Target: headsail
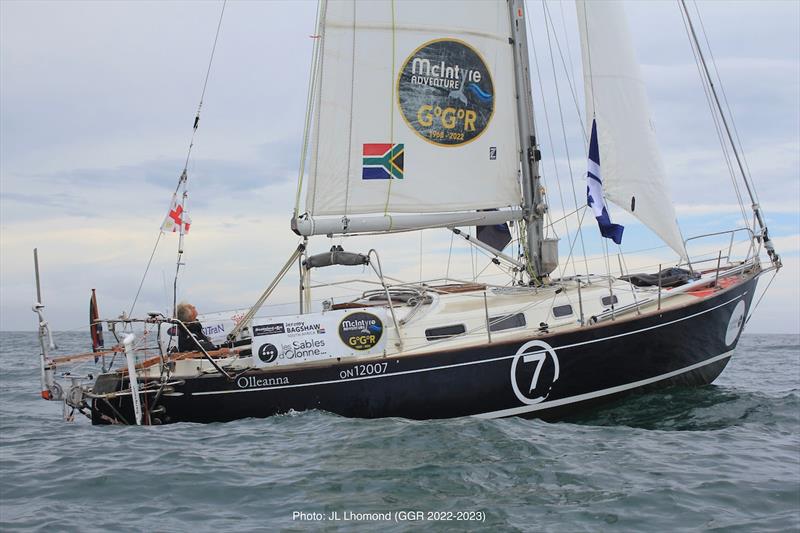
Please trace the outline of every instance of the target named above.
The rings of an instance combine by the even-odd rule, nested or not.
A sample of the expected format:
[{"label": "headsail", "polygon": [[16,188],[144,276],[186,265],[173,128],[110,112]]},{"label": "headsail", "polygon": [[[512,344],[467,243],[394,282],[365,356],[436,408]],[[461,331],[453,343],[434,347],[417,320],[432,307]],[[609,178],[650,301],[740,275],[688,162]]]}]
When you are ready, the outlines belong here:
[{"label": "headsail", "polygon": [[634,54],[624,12],[620,3],[615,1],[591,2],[577,0],[578,22],[581,38],[586,106],[587,128],[597,119],[600,155],[603,165],[603,186],[606,197],[638,218],[676,252],[682,257],[686,257],[684,242],[677,224],[663,164],[653,130],[646,93],[639,66]]},{"label": "headsail", "polygon": [[[521,200],[512,48],[509,44],[510,24],[506,1],[471,1],[468,10],[447,2],[380,2],[323,2],[319,54],[305,211],[312,217],[333,216],[354,221],[349,230],[359,227],[358,218],[375,219],[377,215],[412,213],[461,214],[435,218],[443,221],[464,219],[464,212],[520,206]],[[505,212],[505,219],[519,218],[519,209]],[[421,217],[419,227],[430,226],[431,217]],[[448,21],[448,27],[433,26],[431,21]],[[405,226],[414,228],[413,220]]]}]

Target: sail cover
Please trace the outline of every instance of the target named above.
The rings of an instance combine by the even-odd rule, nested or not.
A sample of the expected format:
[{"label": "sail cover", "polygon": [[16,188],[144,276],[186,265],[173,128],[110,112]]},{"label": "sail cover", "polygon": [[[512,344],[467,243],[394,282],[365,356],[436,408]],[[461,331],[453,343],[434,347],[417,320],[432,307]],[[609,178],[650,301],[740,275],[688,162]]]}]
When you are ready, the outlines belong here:
[{"label": "sail cover", "polygon": [[306,210],[311,216],[407,213],[447,213],[521,205],[512,51],[508,8],[505,1],[472,1],[467,4],[443,1],[398,2],[384,1],[339,1],[322,3],[319,50],[306,198]]},{"label": "sail cover", "polygon": [[682,257],[686,257],[684,244],[676,219],[671,197],[667,186],[664,167],[653,130],[646,93],[639,66],[632,49],[632,44],[622,5],[615,1],[594,2],[577,0],[578,22],[581,39],[586,107],[587,127],[596,119],[600,153],[603,169],[603,187],[607,198],[639,219]]}]

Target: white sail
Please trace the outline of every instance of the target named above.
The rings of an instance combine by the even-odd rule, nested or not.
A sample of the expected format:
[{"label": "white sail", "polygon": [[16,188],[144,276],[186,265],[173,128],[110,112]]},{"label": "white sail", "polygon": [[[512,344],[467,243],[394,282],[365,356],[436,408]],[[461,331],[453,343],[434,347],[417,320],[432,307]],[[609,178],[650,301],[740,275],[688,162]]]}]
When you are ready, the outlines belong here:
[{"label": "white sail", "polygon": [[654,133],[646,93],[639,66],[634,54],[623,8],[618,1],[577,1],[578,22],[581,39],[586,106],[587,127],[591,128],[592,119],[596,117],[605,196],[617,205],[634,215],[682,257],[686,256],[684,244],[676,219],[672,201],[666,181],[666,174]]},{"label": "white sail", "polygon": [[[311,216],[407,213],[448,213],[519,206],[521,202],[512,51],[508,8],[505,0],[471,1],[467,9],[455,2],[394,2],[381,0],[357,2],[351,0],[323,3],[320,37],[320,60],[317,75],[305,211]],[[509,218],[519,217],[517,212],[509,213]]]}]

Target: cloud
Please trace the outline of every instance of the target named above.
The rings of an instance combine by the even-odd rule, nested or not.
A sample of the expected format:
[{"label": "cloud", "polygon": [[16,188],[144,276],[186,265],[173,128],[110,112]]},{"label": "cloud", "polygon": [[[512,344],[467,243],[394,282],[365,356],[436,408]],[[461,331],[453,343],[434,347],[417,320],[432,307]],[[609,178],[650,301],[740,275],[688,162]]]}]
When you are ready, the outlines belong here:
[{"label": "cloud", "polygon": [[[31,247],[39,246],[48,315],[57,329],[83,327],[89,288],[98,288],[103,315],[114,316],[131,304],[185,157],[219,12],[219,3],[107,3],[75,2],[0,2],[0,329],[34,329]],[[228,3],[189,167],[193,228],[188,238],[180,292],[206,310],[241,307],[254,301],[300,240],[289,229],[303,126],[315,7],[313,2]],[[709,3],[700,5],[752,173],[776,243],[788,266],[777,277],[778,297],[771,291],[762,303],[763,331],[795,331],[788,320],[796,316],[796,261],[790,255],[797,253],[798,144],[800,117],[798,92],[798,6],[797,2]],[[628,8],[646,80],[655,88],[649,94],[680,217],[688,231],[707,232],[741,223],[728,176],[675,5],[670,2],[630,2]],[[553,219],[573,210],[572,184],[583,203],[585,159],[579,107],[565,91],[559,110],[548,57],[538,59],[543,86],[533,74],[537,124]],[[482,269],[500,284],[506,278],[481,255],[472,263],[472,252],[456,239],[451,257],[450,236],[444,229],[382,238],[312,239],[312,250],[320,252],[339,242],[358,252],[377,247],[389,276],[419,279],[420,239],[423,247],[422,278],[450,276],[467,279]],[[175,235],[163,236],[136,309],[144,310],[168,308],[175,265]],[[626,225],[625,250],[632,252],[627,268],[650,268],[674,255],[633,218],[612,206],[612,217]],[[578,42],[560,40],[578,100],[583,99]],[[585,217],[583,232],[590,268],[601,270],[600,243],[594,219]],[[561,39],[561,15],[567,28],[574,27],[574,10],[554,3],[550,8]],[[280,286],[274,300],[295,301],[298,281],[293,277]],[[541,18],[534,19],[537,54],[548,51]],[[375,279],[369,272],[354,269],[332,277]],[[564,223],[559,224],[563,262],[569,250]],[[554,178],[557,167],[564,196],[562,208]],[[575,233],[578,219],[571,217],[570,228]],[[547,105],[548,128],[542,101]]]},{"label": "cloud", "polygon": [[[3,221],[29,220],[34,212],[37,218],[49,218],[64,215],[100,219],[120,210],[137,211],[142,215],[156,217],[158,213],[168,207],[169,199],[177,184],[183,163],[182,159],[162,159],[106,168],[79,168],[50,173],[7,173],[3,178],[1,199],[3,206]],[[281,185],[294,181],[296,164],[288,154],[295,152],[299,142],[292,140],[281,140],[253,147],[258,158],[235,161],[196,158],[191,162],[189,174],[189,189],[191,193],[191,208],[209,208],[216,204],[234,199],[246,206],[249,193],[256,189]],[[47,191],[47,194],[33,194],[32,190]]]}]

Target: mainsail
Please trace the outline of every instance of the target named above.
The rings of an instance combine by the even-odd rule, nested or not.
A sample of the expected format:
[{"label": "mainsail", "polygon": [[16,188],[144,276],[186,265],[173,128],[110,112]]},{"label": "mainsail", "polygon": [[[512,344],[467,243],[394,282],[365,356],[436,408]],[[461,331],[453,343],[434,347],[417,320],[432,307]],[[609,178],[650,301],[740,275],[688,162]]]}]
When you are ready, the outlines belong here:
[{"label": "mainsail", "polygon": [[[472,224],[478,210],[495,210],[476,215],[491,224],[521,217],[520,207],[519,150],[509,9],[503,1],[473,1],[467,10],[448,2],[398,2],[386,1],[356,2],[322,2],[317,77],[306,192],[305,219],[318,219],[303,230],[303,234],[332,232],[319,224],[319,216],[346,220],[344,231],[378,231],[447,225],[455,221]],[[438,27],[433,21],[448,20],[448,28]],[[422,214],[418,217],[394,216],[408,213]]]},{"label": "mainsail", "polygon": [[589,2],[577,0],[578,22],[581,40],[584,76],[587,128],[596,119],[604,180],[603,185],[606,197],[639,219],[682,257],[686,257],[684,242],[677,224],[663,164],[653,130],[646,93],[639,66],[632,49],[631,40],[622,6],[616,1]]}]

